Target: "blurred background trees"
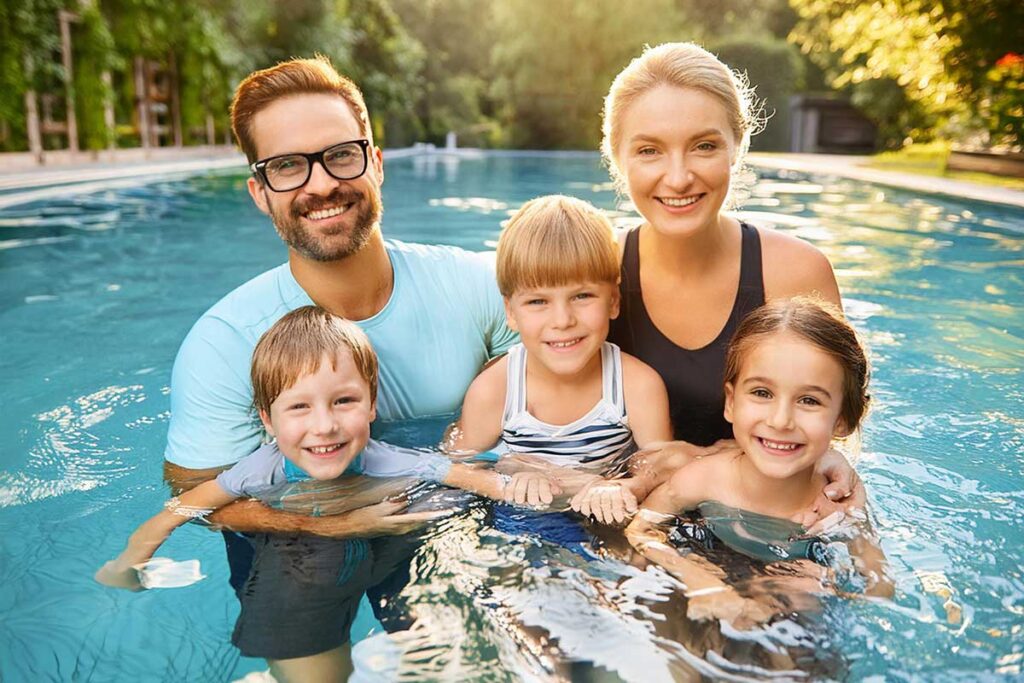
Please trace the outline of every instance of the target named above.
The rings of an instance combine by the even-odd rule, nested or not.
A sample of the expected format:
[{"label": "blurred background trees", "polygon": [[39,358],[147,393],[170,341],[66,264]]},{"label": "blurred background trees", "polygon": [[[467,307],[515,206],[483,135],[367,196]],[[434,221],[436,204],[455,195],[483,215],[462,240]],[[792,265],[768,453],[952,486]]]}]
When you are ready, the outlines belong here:
[{"label": "blurred background trees", "polygon": [[[0,150],[28,149],[27,93],[36,93],[43,116],[59,122],[73,102],[80,148],[225,142],[228,135],[227,110],[234,86],[247,72],[292,57],[323,53],[364,88],[378,139],[392,148],[421,140],[441,144],[449,131],[457,132],[461,146],[597,149],[602,101],[613,76],[647,45],[670,40],[696,40],[748,75],[770,119],[766,130],[754,140],[755,150],[786,150],[790,140],[790,97],[804,93],[826,93],[851,100],[878,127],[877,147],[896,148],[908,142],[945,138],[969,144],[1019,149],[1022,141],[1024,56],[1024,3],[1012,0],[663,0],[315,0],[0,0]],[[73,79],[65,83],[58,12],[72,13]],[[68,146],[55,123],[42,135],[47,148]],[[151,109],[140,114],[142,98]]]}]

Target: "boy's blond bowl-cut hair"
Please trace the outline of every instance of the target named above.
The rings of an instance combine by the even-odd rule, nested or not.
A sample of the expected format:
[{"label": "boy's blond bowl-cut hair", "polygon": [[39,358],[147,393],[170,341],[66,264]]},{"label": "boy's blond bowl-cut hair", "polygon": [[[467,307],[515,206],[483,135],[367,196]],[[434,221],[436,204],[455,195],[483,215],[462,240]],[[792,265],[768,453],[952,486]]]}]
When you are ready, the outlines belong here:
[{"label": "boy's blond bowl-cut hair", "polygon": [[344,350],[349,351],[360,375],[368,385],[372,403],[376,400],[378,377],[378,361],[368,337],[356,324],[333,315],[318,306],[304,306],[289,312],[264,333],[257,344],[253,353],[251,368],[254,407],[259,411],[269,414],[271,405],[281,393],[295,384],[302,376],[316,372],[327,359],[334,367],[339,353]]},{"label": "boy's blond bowl-cut hair", "polygon": [[510,219],[498,241],[496,271],[499,290],[505,298],[511,297],[515,292],[534,287],[557,286],[580,282],[617,283],[619,276],[618,249],[611,222],[596,207],[580,199],[561,195],[549,195],[526,202]]}]

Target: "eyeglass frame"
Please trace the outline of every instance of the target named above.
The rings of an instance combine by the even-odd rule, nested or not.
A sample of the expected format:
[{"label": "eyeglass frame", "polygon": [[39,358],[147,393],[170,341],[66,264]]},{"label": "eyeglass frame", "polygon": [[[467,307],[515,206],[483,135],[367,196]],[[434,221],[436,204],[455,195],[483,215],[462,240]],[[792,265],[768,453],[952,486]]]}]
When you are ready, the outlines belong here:
[{"label": "eyeglass frame", "polygon": [[[299,189],[306,185],[310,180],[314,163],[319,163],[326,173],[331,177],[337,180],[354,180],[364,175],[369,167],[369,151],[370,143],[368,139],[363,138],[332,144],[317,152],[311,153],[294,152],[272,156],[252,163],[249,167],[251,172],[256,176],[261,179],[268,189],[277,193],[289,192]],[[278,190],[273,187],[266,173],[266,166],[275,159],[298,156],[305,157],[307,164],[307,174],[303,182],[296,186],[285,190]],[[324,160],[324,156],[326,152],[345,145],[354,144],[358,144],[363,154],[363,169],[359,174],[349,177],[340,177],[331,172]]]}]

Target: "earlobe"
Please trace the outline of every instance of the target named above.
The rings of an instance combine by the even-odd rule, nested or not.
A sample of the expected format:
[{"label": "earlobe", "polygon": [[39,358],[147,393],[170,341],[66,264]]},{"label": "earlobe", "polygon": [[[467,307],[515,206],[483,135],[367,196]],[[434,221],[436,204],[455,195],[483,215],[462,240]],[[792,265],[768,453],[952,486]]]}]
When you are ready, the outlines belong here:
[{"label": "earlobe", "polygon": [[270,216],[269,203],[266,194],[266,190],[262,183],[258,181],[255,177],[250,176],[247,181],[247,188],[254,203],[261,212]]},{"label": "earlobe", "polygon": [[833,432],[833,436],[837,438],[844,438],[849,437],[852,432],[847,426],[845,422],[842,418],[839,418],[836,423],[836,425]]},{"label": "earlobe", "polygon": [[261,409],[259,412],[259,416],[262,423],[266,432],[272,437],[276,437],[269,415],[266,411]]},{"label": "earlobe", "polygon": [[519,330],[508,299],[504,299],[504,303],[506,318],[506,323],[510,330],[518,332]]},{"label": "earlobe", "polygon": [[733,421],[734,386],[731,382],[727,382],[724,387],[725,391],[725,398],[724,417],[731,425]]},{"label": "earlobe", "polygon": [[613,295],[611,305],[609,319],[614,320],[619,317],[620,309],[620,295],[618,289],[616,289]]}]

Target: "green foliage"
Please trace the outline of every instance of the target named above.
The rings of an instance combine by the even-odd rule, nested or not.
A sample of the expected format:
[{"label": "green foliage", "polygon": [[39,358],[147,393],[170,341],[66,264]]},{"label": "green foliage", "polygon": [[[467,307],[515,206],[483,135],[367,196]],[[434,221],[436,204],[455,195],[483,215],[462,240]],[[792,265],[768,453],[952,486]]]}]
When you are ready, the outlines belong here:
[{"label": "green foliage", "polygon": [[646,44],[689,39],[683,15],[672,0],[635,0],[625,12],[619,0],[591,0],[583,4],[572,0],[549,0],[540,12],[531,0],[509,0],[496,6],[496,22],[502,29],[501,39],[494,47],[492,52],[496,73],[492,96],[503,104],[497,115],[509,133],[508,142],[512,147],[596,150],[600,137],[600,116],[604,98],[614,77]]},{"label": "green foliage", "polygon": [[734,70],[745,73],[750,84],[754,87],[759,106],[767,120],[765,128],[752,139],[752,149],[760,151],[784,151],[789,149],[790,97],[802,89],[804,80],[804,65],[795,47],[782,40],[768,37],[758,39],[736,38],[715,43],[707,47]]},{"label": "green foliage", "polygon": [[[901,145],[905,138],[923,140],[942,132],[966,137],[973,126],[988,123],[990,137],[1012,137],[1010,145],[1021,145],[1020,132],[984,115],[988,102],[1012,99],[1012,81],[986,78],[1001,55],[1020,49],[1024,4],[1014,0],[790,0],[801,19],[789,37],[826,72],[833,87],[851,90],[868,115],[880,122],[889,147]],[[902,92],[902,99],[890,94],[894,83]],[[884,96],[876,106],[873,98],[880,90]]]},{"label": "green foliage", "polygon": [[105,119],[105,107],[113,96],[112,88],[102,80],[104,72],[110,72],[117,62],[113,38],[110,33],[105,19],[95,7],[89,7],[80,14],[81,21],[74,34],[73,45],[73,64],[75,103],[79,136],[82,149],[105,149],[114,142],[113,131],[108,130]]}]

